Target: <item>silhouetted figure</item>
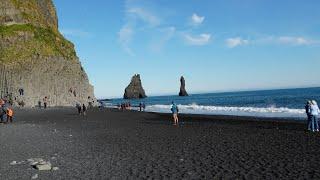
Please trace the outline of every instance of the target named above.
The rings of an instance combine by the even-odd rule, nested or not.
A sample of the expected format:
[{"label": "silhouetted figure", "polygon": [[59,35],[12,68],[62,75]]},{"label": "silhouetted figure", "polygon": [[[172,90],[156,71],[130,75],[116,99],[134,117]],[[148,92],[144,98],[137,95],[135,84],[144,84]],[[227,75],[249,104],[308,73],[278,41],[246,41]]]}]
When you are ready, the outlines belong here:
[{"label": "silhouetted figure", "polygon": [[144,102],[143,101],[142,108],[144,112],[145,110],[146,106]]},{"label": "silhouetted figure", "polygon": [[6,114],[6,110],[5,109],[1,104],[0,109],[0,123],[3,123],[4,122],[4,118]]},{"label": "silhouetted figure", "polygon": [[86,115],[87,108],[84,103],[82,106],[82,112],[85,117]]},{"label": "silhouetted figure", "polygon": [[38,104],[39,109],[43,108],[42,107],[42,103],[39,99]]},{"label": "silhouetted figure", "polygon": [[21,88],[17,91],[19,91],[19,95],[22,96],[24,95],[24,90],[25,89]]},{"label": "silhouetted figure", "polygon": [[306,105],[305,106],[305,111],[307,115],[307,127],[310,132],[311,130],[311,123],[312,119],[311,110],[311,106],[312,102],[311,101],[307,101]]},{"label": "silhouetted figure", "polygon": [[141,113],[142,109],[142,103],[140,101],[139,106],[139,110]]},{"label": "silhouetted figure", "polygon": [[76,107],[78,111],[78,113],[80,116],[82,112],[81,105],[78,103],[76,103]]}]

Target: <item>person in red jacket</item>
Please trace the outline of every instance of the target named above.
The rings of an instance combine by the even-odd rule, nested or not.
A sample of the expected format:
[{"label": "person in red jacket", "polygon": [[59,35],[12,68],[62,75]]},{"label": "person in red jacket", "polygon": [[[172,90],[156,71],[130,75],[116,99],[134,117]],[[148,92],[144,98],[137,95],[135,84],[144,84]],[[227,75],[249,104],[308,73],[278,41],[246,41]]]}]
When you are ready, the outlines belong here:
[{"label": "person in red jacket", "polygon": [[12,123],[13,119],[13,117],[14,113],[12,108],[8,108],[7,111],[7,123],[10,122]]}]

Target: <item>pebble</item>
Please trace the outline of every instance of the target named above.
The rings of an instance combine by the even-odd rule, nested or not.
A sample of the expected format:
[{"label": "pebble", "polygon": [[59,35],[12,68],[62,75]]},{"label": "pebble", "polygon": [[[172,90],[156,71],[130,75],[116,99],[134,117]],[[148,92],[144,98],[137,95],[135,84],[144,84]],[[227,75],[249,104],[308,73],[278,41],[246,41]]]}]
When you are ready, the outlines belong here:
[{"label": "pebble", "polygon": [[38,174],[36,174],[32,176],[31,179],[37,179],[38,178]]},{"label": "pebble", "polygon": [[55,171],[59,170],[59,167],[53,167],[52,170]]},{"label": "pebble", "polygon": [[17,161],[13,161],[9,164],[12,165],[16,165],[17,163]]},{"label": "pebble", "polygon": [[48,162],[47,162],[43,164],[39,164],[35,165],[35,168],[40,171],[48,171],[52,169],[51,164]]}]

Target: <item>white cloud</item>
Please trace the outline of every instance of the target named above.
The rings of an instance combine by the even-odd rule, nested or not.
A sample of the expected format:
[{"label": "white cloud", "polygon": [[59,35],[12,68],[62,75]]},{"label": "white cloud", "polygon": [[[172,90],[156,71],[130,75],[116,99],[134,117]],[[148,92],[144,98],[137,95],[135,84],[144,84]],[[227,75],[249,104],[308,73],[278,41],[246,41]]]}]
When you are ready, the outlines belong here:
[{"label": "white cloud", "polygon": [[88,32],[78,29],[61,29],[60,31],[63,35],[68,36],[70,36],[82,38],[88,38],[92,36],[92,34]]},{"label": "white cloud", "polygon": [[202,24],[205,19],[205,17],[204,16],[200,16],[195,13],[194,12],[191,18],[192,25],[193,25],[197,26]]},{"label": "white cloud", "polygon": [[314,41],[313,40],[309,40],[303,37],[299,37],[287,36],[282,36],[278,38],[277,37],[277,41],[282,44],[297,45],[309,45],[314,43]]},{"label": "white cloud", "polygon": [[128,25],[126,25],[122,27],[118,33],[118,35],[119,41],[122,47],[129,55],[134,56],[134,54],[132,50],[129,46],[130,43],[132,39],[134,32],[134,30]]},{"label": "white cloud", "polygon": [[264,36],[266,37],[261,37],[254,40],[254,44],[273,44],[284,45],[299,46],[303,46],[320,44],[320,41],[315,39],[310,39],[305,37],[299,36]]},{"label": "white cloud", "polygon": [[156,13],[151,10],[152,4],[150,5],[143,3],[143,1],[130,0],[126,0],[124,6],[125,9],[124,12],[125,21],[124,24],[118,33],[118,40],[120,43],[125,52],[127,52],[129,55],[134,56],[134,53],[131,47],[132,41],[134,40],[134,36],[138,35],[142,32],[150,32],[158,30],[160,25],[161,25],[161,20],[156,14]]},{"label": "white cloud", "polygon": [[176,28],[174,27],[169,27],[167,28],[161,29],[159,32],[159,34],[162,34],[162,37],[156,42],[151,45],[151,50],[153,50],[155,52],[161,52],[166,43],[172,38],[173,38],[173,37],[176,32]]},{"label": "white cloud", "polygon": [[152,26],[158,26],[160,23],[160,19],[152,13],[143,8],[139,7],[135,7],[137,8],[131,8],[127,10],[128,15],[130,16],[130,15],[135,17],[147,23]]},{"label": "white cloud", "polygon": [[230,48],[232,48],[243,45],[247,45],[249,42],[249,40],[243,39],[241,37],[238,37],[234,38],[230,38],[226,40],[226,45]]},{"label": "white cloud", "polygon": [[196,35],[184,34],[184,38],[186,42],[190,45],[195,45],[200,46],[205,45],[209,43],[211,39],[211,34],[202,33],[204,34]]}]

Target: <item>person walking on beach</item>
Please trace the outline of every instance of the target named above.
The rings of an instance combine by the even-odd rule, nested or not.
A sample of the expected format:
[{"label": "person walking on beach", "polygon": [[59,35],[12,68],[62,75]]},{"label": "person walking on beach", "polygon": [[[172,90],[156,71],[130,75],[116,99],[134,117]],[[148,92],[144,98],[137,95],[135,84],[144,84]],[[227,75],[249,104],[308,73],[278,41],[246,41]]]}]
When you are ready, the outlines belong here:
[{"label": "person walking on beach", "polygon": [[48,108],[47,107],[47,103],[48,99],[46,95],[45,98],[43,100],[44,105],[44,109]]},{"label": "person walking on beach", "polygon": [[87,108],[84,103],[82,106],[82,112],[85,117],[86,115]]},{"label": "person walking on beach", "polygon": [[139,106],[139,110],[141,113],[142,109],[142,103],[140,101]]},{"label": "person walking on beach", "polygon": [[311,110],[311,103],[312,105],[311,101],[307,101],[306,105],[305,106],[305,111],[307,115],[307,127],[310,132],[311,130],[311,123],[312,119]]},{"label": "person walking on beach", "polygon": [[38,106],[40,110],[41,109],[41,105],[42,107],[41,103],[42,105],[41,100],[39,100],[38,102]]},{"label": "person walking on beach", "polygon": [[319,108],[316,101],[314,99],[311,103],[311,107],[310,108],[312,117],[311,120],[311,129],[314,133],[315,131],[319,132],[318,117],[318,116],[320,112]]},{"label": "person walking on beach", "polygon": [[143,101],[142,106],[143,111],[145,111],[146,106],[144,102]]},{"label": "person walking on beach", "polygon": [[179,110],[177,105],[173,102],[172,103],[171,110],[173,115],[174,125],[178,125],[178,120],[179,122],[178,115]]},{"label": "person walking on beach", "polygon": [[78,112],[79,115],[81,115],[81,110],[82,112],[81,105],[77,102],[76,104],[76,108]]}]

